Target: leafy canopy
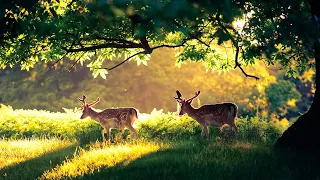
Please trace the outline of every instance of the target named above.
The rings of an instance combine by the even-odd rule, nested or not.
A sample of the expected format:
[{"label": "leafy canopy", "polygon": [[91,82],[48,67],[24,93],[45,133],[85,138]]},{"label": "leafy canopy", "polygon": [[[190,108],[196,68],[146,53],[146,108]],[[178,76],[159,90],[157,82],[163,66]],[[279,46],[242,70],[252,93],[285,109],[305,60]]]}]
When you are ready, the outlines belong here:
[{"label": "leafy canopy", "polygon": [[[133,1],[126,0],[108,1],[101,1],[41,0],[22,3],[14,2],[8,3],[4,1],[1,5],[0,13],[2,29],[0,39],[0,66],[2,67],[18,65],[27,70],[39,61],[54,62],[66,57],[75,63],[83,63],[88,60],[88,65],[96,77],[99,73],[103,77],[111,70],[119,66],[111,67],[106,66],[105,60],[125,56],[125,61],[133,59],[145,63],[152,51],[162,47],[169,47],[176,48],[177,61],[181,63],[187,60],[203,62],[210,68],[219,69],[240,68],[246,76],[256,77],[247,74],[242,67],[261,61],[268,65],[281,64],[291,74],[314,67],[312,43],[319,36],[319,32],[314,30],[308,3],[303,0],[240,0],[208,1],[180,0],[155,0]],[[225,50],[229,48],[235,49],[231,57]]]}]

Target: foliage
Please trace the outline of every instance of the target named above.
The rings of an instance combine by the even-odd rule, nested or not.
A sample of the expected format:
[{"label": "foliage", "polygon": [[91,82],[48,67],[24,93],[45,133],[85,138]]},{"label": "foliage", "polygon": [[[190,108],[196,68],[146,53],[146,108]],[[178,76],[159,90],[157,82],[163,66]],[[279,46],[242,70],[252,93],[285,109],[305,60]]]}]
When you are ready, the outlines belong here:
[{"label": "foliage", "polygon": [[[64,71],[70,65],[66,62],[58,65],[56,70],[49,68],[50,66],[46,64],[39,64],[33,69],[28,72],[19,70],[18,68],[5,70],[0,75],[1,79],[3,79],[0,83],[0,102],[4,104],[9,104],[15,108],[36,109],[42,109],[52,111],[62,111],[62,107],[72,109],[79,106],[79,102],[76,98],[86,93],[89,102],[100,96],[101,102],[94,106],[100,109],[115,107],[125,107],[132,106],[138,109],[142,112],[150,113],[153,108],[162,109],[165,111],[176,111],[176,102],[172,97],[178,88],[186,97],[193,95],[195,91],[201,90],[200,100],[200,104],[219,103],[228,101],[236,103],[239,107],[240,115],[245,115],[250,111],[254,111],[257,99],[249,100],[255,90],[256,92],[263,93],[265,88],[272,82],[276,82],[275,75],[271,76],[263,64],[258,64],[247,69],[249,73],[260,73],[260,78],[259,82],[253,79],[244,78],[239,70],[230,70],[227,76],[225,72],[219,73],[211,71],[205,72],[202,64],[196,63],[189,63],[183,64],[180,69],[174,65],[174,54],[173,50],[168,49],[156,50],[152,55],[148,66],[141,66],[137,67],[134,62],[130,62],[117,69],[117,73],[109,73],[106,80],[100,78],[92,79],[89,71],[81,66],[76,66],[76,70],[69,73]],[[115,59],[114,63],[120,62]]]},{"label": "foliage", "polygon": [[[2,105],[0,111],[1,112],[0,117],[0,136],[7,138],[38,137],[52,137],[77,139],[82,144],[101,139],[101,133],[102,127],[97,123],[89,118],[84,120],[79,120],[80,114],[79,112],[58,113],[51,113],[46,111],[28,110],[13,110],[9,107]],[[181,138],[188,139],[191,137],[199,137],[201,130],[200,125],[194,120],[189,117],[185,116],[180,117],[173,113],[165,113],[155,110],[150,115],[144,114],[139,114],[139,119],[134,126],[139,131],[139,136],[149,138],[172,139],[172,138],[177,139]],[[266,121],[256,118],[238,118],[236,123],[239,128],[239,138],[248,141],[273,142],[287,128],[289,124],[282,126],[276,125]],[[217,128],[212,128],[212,136],[217,137],[219,132]],[[227,127],[223,130],[227,131]]]},{"label": "foliage", "polygon": [[[75,1],[66,0],[58,2],[42,0],[37,3],[33,1],[19,6],[8,5],[4,4],[8,10],[1,15],[7,17],[2,24],[9,24],[3,33],[4,37],[1,41],[0,57],[1,67],[19,65],[24,69],[28,69],[40,61],[55,61],[65,56],[76,62],[82,63],[86,61],[90,62],[89,66],[95,75],[100,74],[103,78],[108,71],[100,68],[105,60],[124,55],[128,57],[140,51],[139,55],[134,58],[138,61],[144,61],[144,58],[154,50],[165,45],[169,47],[176,47],[178,61],[184,61],[189,59],[193,61],[203,61],[213,69],[225,69],[255,64],[260,59],[270,66],[278,63],[287,69],[287,73],[292,75],[297,72],[314,67],[315,62],[311,60],[313,52],[312,46],[315,39],[319,38],[319,31],[313,30],[317,27],[311,21],[309,5],[304,0],[290,1],[283,0],[279,1],[235,1],[227,0],[222,3],[218,1],[185,1],[171,0],[154,2],[153,0],[147,1]],[[235,54],[239,57],[238,61],[222,52],[226,46],[237,49]],[[15,26],[14,31],[10,31],[10,25]]]},{"label": "foliage", "polygon": [[[1,105],[0,114],[1,123],[0,124],[0,137],[11,138],[34,137],[46,137],[69,138],[73,138],[80,139],[80,137],[91,138],[94,140],[101,136],[100,130],[99,132],[100,125],[97,124],[91,121],[82,121],[79,119],[80,115],[79,113],[73,113],[69,112],[68,114],[64,113],[51,113],[47,111],[39,110],[41,111],[33,110],[25,110],[21,109],[17,110],[13,110],[10,106]],[[86,135],[90,132],[90,136]]]},{"label": "foliage", "polygon": [[[269,109],[270,113],[274,113],[276,114],[283,115],[287,113],[288,107],[296,107],[296,102],[300,100],[301,96],[301,94],[296,90],[295,86],[292,82],[284,80],[279,80],[278,82],[270,84],[270,86],[266,88],[266,94],[269,106],[270,106]],[[290,110],[297,111],[297,109],[290,108],[292,109]]]},{"label": "foliage", "polygon": [[[199,124],[194,120],[187,116],[178,117],[175,113],[166,113],[168,114],[153,112],[147,120],[142,123],[138,124],[139,130],[139,134],[144,137],[151,138],[159,138],[180,139],[184,138],[188,139],[196,136],[200,136],[201,128]],[[237,118],[236,123],[239,130],[239,140],[252,141],[273,143],[278,137],[280,137],[284,130],[288,128],[290,124],[274,124],[274,122],[269,122],[265,120],[254,117],[250,118],[247,117],[243,118]],[[218,137],[220,133],[218,128],[211,127],[211,137]],[[230,129],[225,126],[224,131],[230,131]]]}]

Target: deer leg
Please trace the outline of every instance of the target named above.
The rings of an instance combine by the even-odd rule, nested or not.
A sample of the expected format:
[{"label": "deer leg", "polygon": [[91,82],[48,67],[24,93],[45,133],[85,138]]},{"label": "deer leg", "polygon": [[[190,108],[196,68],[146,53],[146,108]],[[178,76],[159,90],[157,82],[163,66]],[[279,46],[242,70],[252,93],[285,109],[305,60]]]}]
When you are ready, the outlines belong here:
[{"label": "deer leg", "polygon": [[204,126],[203,128],[202,126],[201,137],[203,137],[204,133]]},{"label": "deer leg", "polygon": [[206,128],[206,135],[209,139],[209,125],[207,125]]},{"label": "deer leg", "polygon": [[136,139],[138,136],[137,131],[130,125],[127,125],[127,127],[131,133],[133,137],[134,136]]},{"label": "deer leg", "polygon": [[113,141],[112,135],[111,132],[112,129],[110,128],[108,128],[108,138]]},{"label": "deer leg", "polygon": [[104,135],[107,131],[105,127],[101,132],[103,141],[104,143],[106,140]]},{"label": "deer leg", "polygon": [[204,124],[200,124],[202,129],[201,133],[201,137],[203,137],[206,133],[206,125]]},{"label": "deer leg", "polygon": [[234,131],[236,139],[238,136],[238,130],[237,126],[233,123],[231,126]]},{"label": "deer leg", "polygon": [[225,124],[223,125],[221,125],[220,128],[220,137],[222,137],[224,126],[225,128]]},{"label": "deer leg", "polygon": [[201,124],[202,129],[201,133],[201,137],[205,136],[204,135],[208,137],[209,135],[208,125],[204,124],[203,125]]}]

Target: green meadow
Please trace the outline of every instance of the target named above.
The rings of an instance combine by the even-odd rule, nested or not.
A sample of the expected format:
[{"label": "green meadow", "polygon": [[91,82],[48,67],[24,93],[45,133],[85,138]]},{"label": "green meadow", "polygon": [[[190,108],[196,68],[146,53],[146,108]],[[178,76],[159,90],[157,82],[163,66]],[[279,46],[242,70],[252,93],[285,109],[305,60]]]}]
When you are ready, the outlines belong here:
[{"label": "green meadow", "polygon": [[228,127],[225,128],[221,138],[217,137],[219,132],[217,128],[211,128],[211,135],[208,139],[200,137],[201,129],[195,121],[186,116],[178,116],[174,113],[165,113],[155,110],[150,114],[140,114],[139,119],[134,126],[139,132],[139,139],[131,139],[127,130],[123,135],[115,129],[112,133],[115,140],[103,143],[101,139],[101,126],[88,118],[84,120],[79,119],[80,113],[77,109],[73,110],[68,110],[64,113],[55,113],[46,111],[13,109],[9,106],[1,105],[0,114],[0,133],[1,137],[0,144],[0,179],[320,179],[320,174],[316,168],[317,160],[307,155],[301,156],[287,152],[276,152],[272,147],[273,143],[289,125],[273,124],[257,117],[251,118],[238,118],[239,136],[237,140],[232,137],[232,133]]}]

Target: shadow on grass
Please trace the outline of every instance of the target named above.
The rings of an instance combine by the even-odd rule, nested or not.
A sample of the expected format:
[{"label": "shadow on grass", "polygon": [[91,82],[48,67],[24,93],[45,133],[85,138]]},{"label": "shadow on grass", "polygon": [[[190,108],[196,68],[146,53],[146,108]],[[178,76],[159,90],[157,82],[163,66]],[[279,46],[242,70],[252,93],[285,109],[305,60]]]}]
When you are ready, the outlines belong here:
[{"label": "shadow on grass", "polygon": [[305,156],[297,156],[293,154],[281,154],[273,152],[269,147],[247,147],[247,145],[228,145],[215,142],[205,141],[192,141],[181,143],[174,143],[172,148],[153,153],[131,162],[122,162],[113,167],[103,169],[99,172],[89,175],[88,174],[78,178],[85,179],[108,179],[112,180],[121,179],[134,179],[138,180],[147,179],[207,179],[319,179],[320,177],[317,167],[317,161],[311,160],[305,160]]},{"label": "shadow on grass", "polygon": [[56,167],[56,165],[61,164],[66,158],[67,157],[72,157],[76,149],[77,144],[73,144],[64,148],[58,149],[52,152],[47,153],[41,156],[25,161],[18,164],[9,166],[2,169],[0,169],[0,179],[4,179],[21,180],[25,179],[27,180],[36,179],[44,173],[44,171],[48,170],[52,168]]}]

